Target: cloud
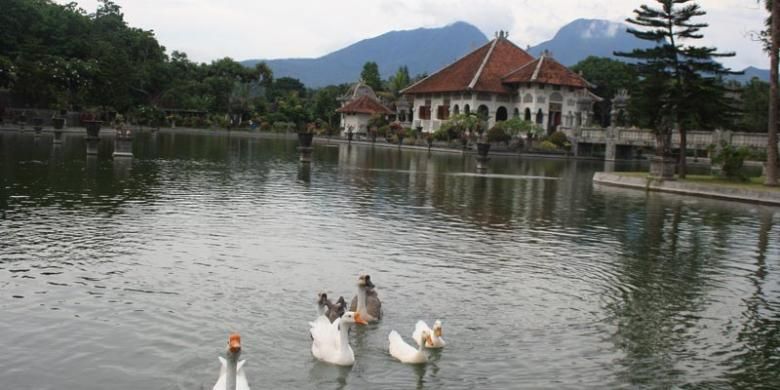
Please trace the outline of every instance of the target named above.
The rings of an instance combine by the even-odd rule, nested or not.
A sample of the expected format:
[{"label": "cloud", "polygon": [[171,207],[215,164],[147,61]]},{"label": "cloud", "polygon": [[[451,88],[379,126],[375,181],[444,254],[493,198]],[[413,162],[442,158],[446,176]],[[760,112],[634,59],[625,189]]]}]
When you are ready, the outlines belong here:
[{"label": "cloud", "polygon": [[620,23],[605,21],[597,21],[595,20],[590,23],[588,27],[583,34],[582,37],[586,39],[597,38],[608,38],[615,37],[620,29],[624,28],[622,24]]},{"label": "cloud", "polygon": [[[562,26],[578,18],[603,19],[617,23],[632,15],[632,11],[650,0],[345,0],[331,1],[309,0],[259,1],[247,0],[115,0],[122,6],[127,20],[133,26],[154,30],[158,38],[168,49],[184,51],[195,61],[208,61],[227,56],[238,59],[259,58],[317,57],[355,42],[393,30],[443,26],[458,21],[465,21],[475,25],[490,38],[498,30],[510,31],[510,39],[522,46],[536,44],[551,39]],[[747,0],[709,0],[699,2],[709,14],[701,19],[712,26],[704,31],[704,44],[716,46],[723,51],[735,51],[739,56],[724,61],[737,69],[751,64],[767,68],[768,62],[759,43],[751,41],[749,32],[761,29],[766,13],[759,5]],[[90,11],[96,8],[97,0],[79,0],[79,4]],[[611,24],[602,31],[607,34],[616,34],[618,26]],[[593,34],[601,30],[594,28]],[[63,3],[70,0],[56,0]]]}]

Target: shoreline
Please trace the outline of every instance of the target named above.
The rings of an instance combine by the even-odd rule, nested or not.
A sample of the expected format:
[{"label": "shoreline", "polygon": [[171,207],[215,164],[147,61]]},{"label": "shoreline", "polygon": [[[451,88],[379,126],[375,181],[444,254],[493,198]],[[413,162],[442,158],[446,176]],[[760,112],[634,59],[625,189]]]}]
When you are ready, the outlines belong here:
[{"label": "shoreline", "polygon": [[741,202],[765,205],[780,206],[780,189],[767,188],[763,190],[758,188],[749,188],[749,186],[729,186],[715,183],[707,184],[684,181],[668,181],[650,178],[646,176],[635,176],[619,173],[597,172],[593,178],[593,183],[597,185],[635,189],[647,192],[658,192]]},{"label": "shoreline", "polygon": [[[149,127],[129,126],[127,127],[134,132],[145,133],[203,134],[248,137],[246,138],[287,139],[293,140],[297,139],[297,133],[293,132],[282,133],[243,129],[232,130],[212,128],[207,129],[183,127],[154,129]],[[648,163],[647,159],[621,159],[613,161],[605,161],[603,157],[583,156],[576,156],[566,153],[539,153],[515,152],[491,150],[489,158],[522,158],[602,162],[606,164],[623,163]],[[352,144],[361,146],[378,147],[389,149],[420,151],[428,151],[428,146],[412,145],[403,145],[399,148],[398,144],[390,144],[383,140],[373,142],[365,140],[354,140],[350,142],[346,139],[338,136],[329,137],[321,136],[315,136],[313,141],[317,144]],[[464,149],[438,146],[433,146],[430,150],[431,152],[469,155],[477,155],[475,148]],[[27,123],[23,130],[15,124],[11,126],[6,124],[0,126],[0,132],[10,132],[35,133],[33,127]],[[694,165],[709,166],[709,159],[701,157],[697,158],[689,157],[689,164]],[[85,129],[81,127],[66,127],[61,130],[65,134],[85,134]],[[113,138],[116,131],[113,127],[103,127],[99,136]],[[745,161],[745,165],[749,167],[761,167],[764,162],[754,161]],[[54,129],[49,126],[43,128],[40,134],[54,134]]]}]

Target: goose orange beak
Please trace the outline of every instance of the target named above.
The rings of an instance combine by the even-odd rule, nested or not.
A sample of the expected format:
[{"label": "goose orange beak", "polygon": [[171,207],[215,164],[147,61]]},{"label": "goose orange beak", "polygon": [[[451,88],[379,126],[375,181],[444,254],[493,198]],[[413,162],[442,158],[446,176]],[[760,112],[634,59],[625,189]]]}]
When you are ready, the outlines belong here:
[{"label": "goose orange beak", "polygon": [[229,336],[229,348],[232,353],[236,353],[236,352],[240,351],[241,347],[240,335],[238,333],[234,333]]},{"label": "goose orange beak", "polygon": [[368,325],[368,322],[363,319],[360,315],[360,314],[356,312],[354,317],[357,324],[364,325]]},{"label": "goose orange beak", "polygon": [[429,346],[433,346],[434,344],[431,336],[429,335],[426,339],[427,342]]}]

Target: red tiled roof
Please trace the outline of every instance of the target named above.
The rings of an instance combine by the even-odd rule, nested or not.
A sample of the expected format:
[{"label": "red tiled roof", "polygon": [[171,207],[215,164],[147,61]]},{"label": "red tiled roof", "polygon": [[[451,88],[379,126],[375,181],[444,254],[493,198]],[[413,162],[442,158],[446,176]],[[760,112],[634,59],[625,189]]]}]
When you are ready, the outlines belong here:
[{"label": "red tiled roof", "polygon": [[392,111],[374,99],[369,96],[365,95],[351,101],[344,106],[336,110],[338,113],[345,113],[382,114],[393,114]]},{"label": "red tiled roof", "polygon": [[510,71],[533,60],[532,56],[504,38],[497,38],[463,57],[454,63],[405,89],[401,93],[412,94],[469,91],[503,93],[510,93],[509,89],[502,84],[502,77]]},{"label": "red tiled roof", "polygon": [[521,83],[535,83],[568,86],[580,88],[586,88],[590,85],[584,78],[548,56],[543,56],[514,70],[503,77],[503,82],[508,84]]}]

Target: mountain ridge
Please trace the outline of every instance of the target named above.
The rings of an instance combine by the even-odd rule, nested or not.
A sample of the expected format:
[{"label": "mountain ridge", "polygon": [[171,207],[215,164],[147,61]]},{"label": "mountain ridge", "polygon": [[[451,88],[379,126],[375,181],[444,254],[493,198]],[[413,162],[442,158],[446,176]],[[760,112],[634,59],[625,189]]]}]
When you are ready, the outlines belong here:
[{"label": "mountain ridge", "polygon": [[379,66],[380,74],[384,79],[395,73],[400,66],[407,66],[411,75],[429,73],[440,69],[488,41],[487,37],[474,26],[464,22],[456,22],[440,28],[421,28],[410,30],[391,31],[372,38],[364,39],[346,47],[316,58],[295,58],[264,60],[247,60],[241,63],[247,66],[252,66],[257,63],[263,61],[273,70],[275,77],[292,77],[300,79],[308,87],[316,88],[329,85],[354,82],[359,78],[364,62],[375,61]]},{"label": "mountain ridge", "polygon": [[[407,66],[411,75],[430,74],[445,67],[488,41],[488,37],[476,27],[466,22],[458,21],[442,27],[392,31],[356,42],[343,48],[316,58],[286,58],[265,60],[247,60],[241,62],[248,67],[263,61],[273,70],[275,77],[292,77],[301,80],[307,87],[316,88],[334,84],[351,83],[359,79],[364,63],[372,60],[378,64],[381,77],[387,80],[400,66]],[[598,19],[581,19],[574,20],[560,28],[553,38],[528,48],[529,53],[536,57],[548,50],[556,60],[567,66],[571,66],[591,55],[622,60],[627,59],[614,56],[614,51],[630,51],[634,49],[651,47],[652,43],[640,40],[628,33],[626,24]],[[755,76],[766,82],[769,78],[769,70],[750,66],[742,71],[746,74],[729,77],[744,84]]]}]

